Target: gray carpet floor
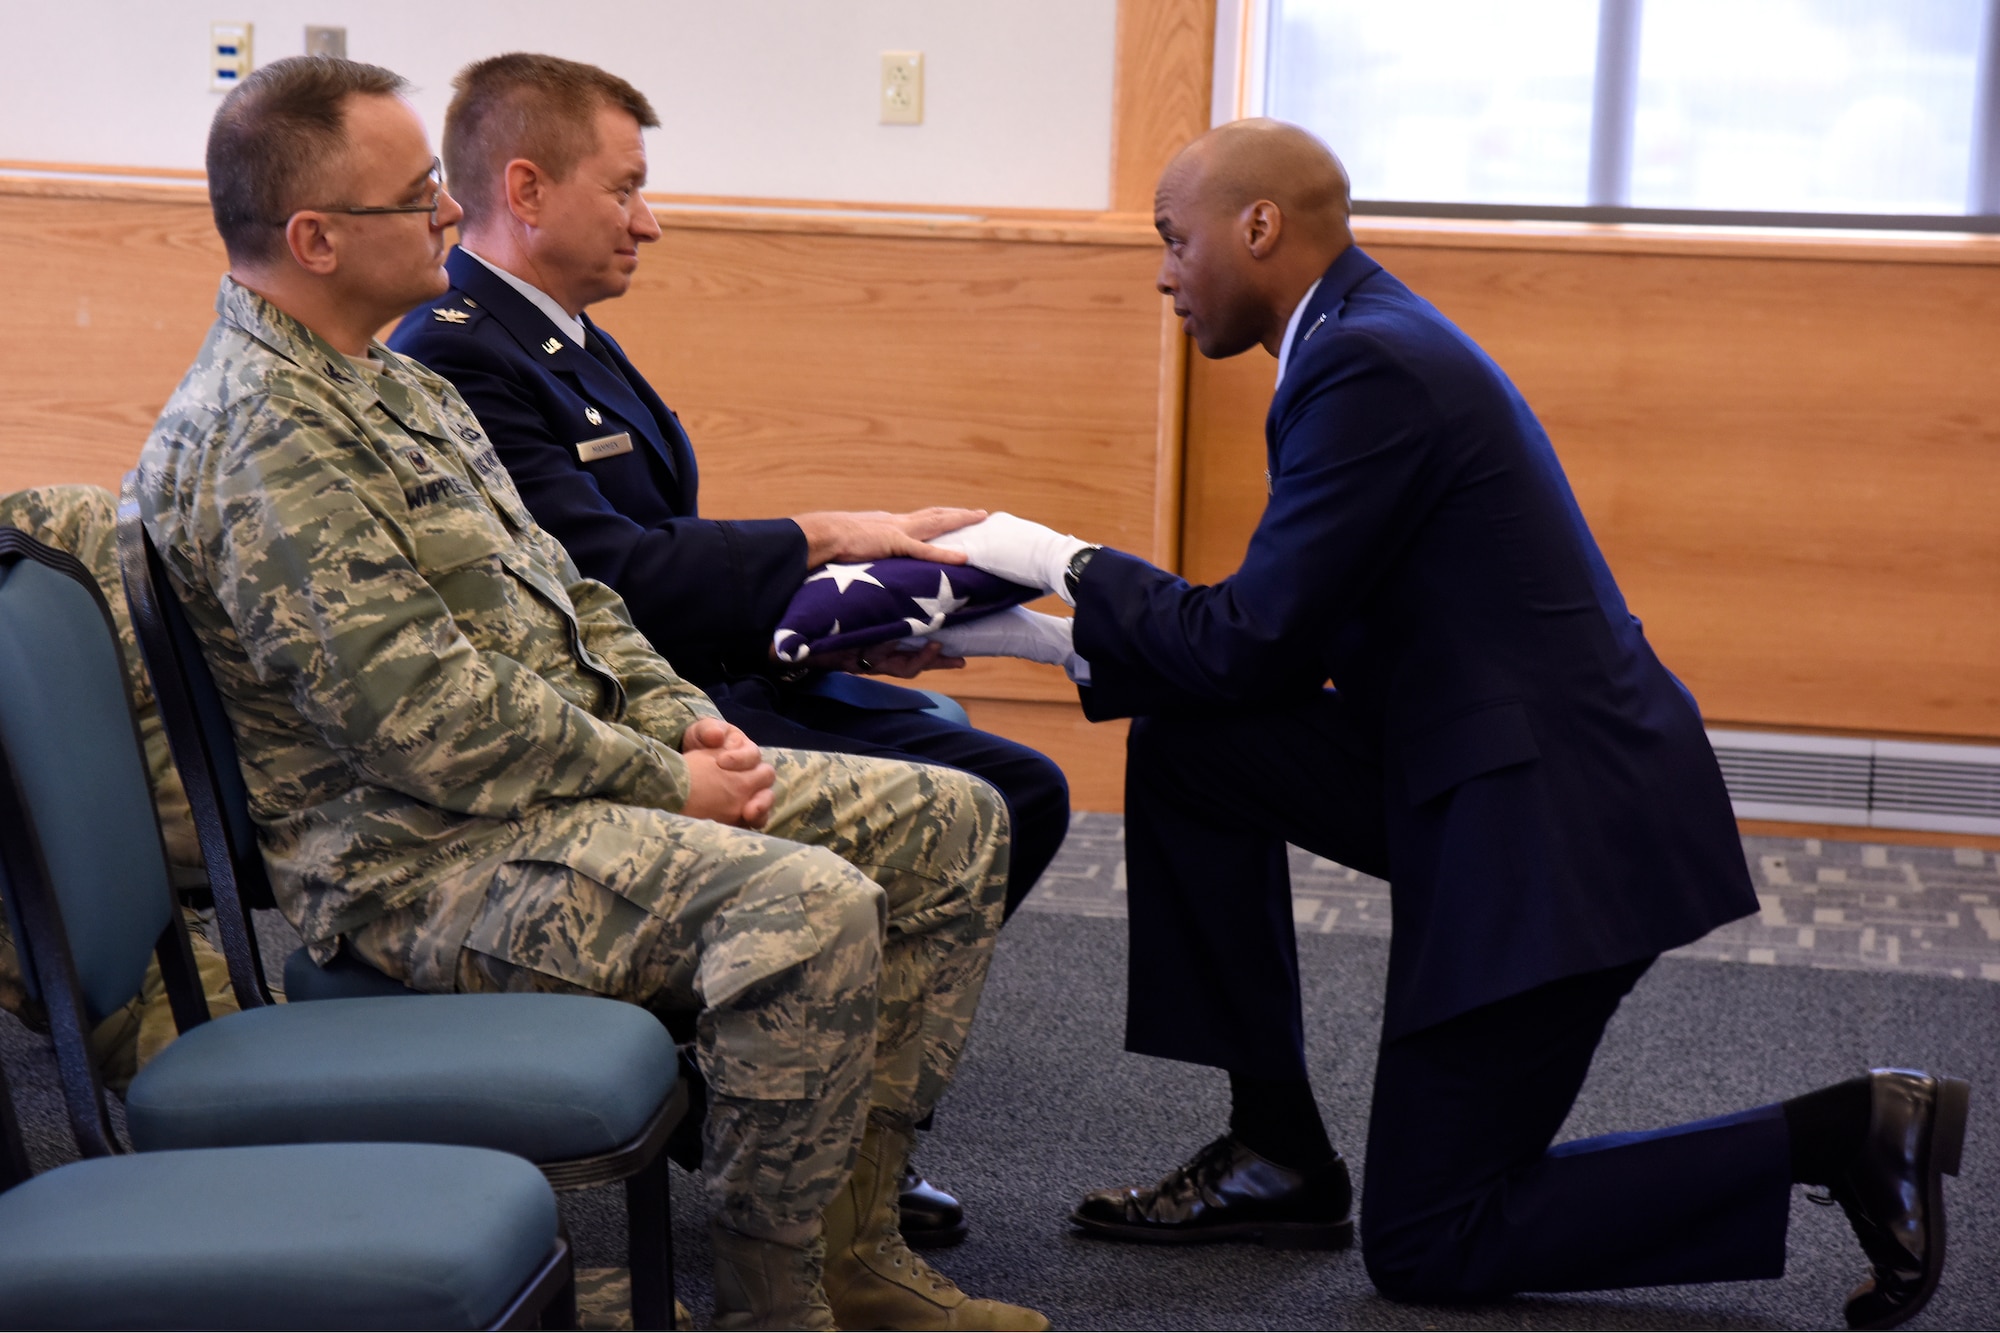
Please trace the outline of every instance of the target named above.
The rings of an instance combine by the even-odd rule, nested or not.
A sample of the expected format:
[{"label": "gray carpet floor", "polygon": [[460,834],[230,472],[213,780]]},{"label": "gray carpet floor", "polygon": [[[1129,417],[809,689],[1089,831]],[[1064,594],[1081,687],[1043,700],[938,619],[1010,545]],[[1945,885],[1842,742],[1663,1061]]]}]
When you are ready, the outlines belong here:
[{"label": "gray carpet floor", "polygon": [[[1219,1074],[1121,1052],[1125,947],[1122,921],[1024,912],[1004,932],[979,1023],[956,1086],[919,1149],[919,1166],[966,1201],[975,1230],[962,1247],[933,1256],[967,1290],[1035,1305],[1063,1329],[1397,1328],[1436,1329],[1840,1328],[1842,1298],[1865,1268],[1841,1213],[1794,1199],[1787,1276],[1778,1281],[1514,1300],[1470,1309],[1394,1305],[1373,1294],[1357,1254],[1278,1253],[1248,1245],[1166,1250],[1089,1241],[1069,1235],[1062,1218],[1087,1188],[1151,1180],[1220,1130],[1226,1118],[1226,1084]],[[1884,1063],[1910,1063],[1971,1078],[1976,1091],[1964,1174],[1948,1186],[1951,1258],[1942,1290],[1915,1328],[2000,1328],[2000,987],[1978,981],[1667,958],[1648,975],[1614,1022],[1564,1137],[1671,1124],[1783,1098]],[[1336,1142],[1357,1159],[1365,1127],[1387,949],[1383,939],[1336,934],[1300,937],[1314,1080]],[[700,1318],[709,1303],[703,1200],[693,1178],[676,1175],[676,1237],[684,1297]],[[565,1206],[584,1264],[615,1264],[624,1241],[617,1197],[572,1197]],[[1365,1191],[1365,1162],[1352,1163]]]},{"label": "gray carpet floor", "polygon": [[[1864,1267],[1840,1212],[1795,1199],[1788,1273],[1781,1281],[1521,1299],[1475,1308],[1396,1306],[1374,1295],[1356,1253],[1289,1254],[1245,1246],[1166,1250],[1079,1240],[1062,1223],[1069,1206],[1087,1188],[1149,1181],[1219,1131],[1227,1114],[1223,1076],[1121,1052],[1125,927],[1117,918],[1026,910],[1003,933],[981,1017],[956,1086],[920,1148],[918,1165],[967,1201],[974,1234],[936,1261],[969,1290],[1036,1305],[1061,1328],[1839,1328],[1841,1299]],[[1948,1186],[1952,1256],[1940,1294],[1915,1327],[2000,1329],[2000,986],[1942,975],[1666,958],[1644,980],[1614,1022],[1564,1136],[1670,1124],[1782,1098],[1886,1062],[1920,1065],[1973,1080],[1973,1121],[1963,1176]],[[1337,1144],[1347,1150],[1365,1191],[1362,1143],[1388,945],[1378,934],[1300,933],[1313,1078]],[[0,1015],[0,1047],[38,1167],[71,1156],[52,1059],[41,1038]],[[583,1267],[621,1265],[624,1246],[622,1190],[564,1195],[563,1209]],[[683,1298],[703,1320],[709,1305],[706,1204],[696,1179],[676,1172],[675,1229]]]}]

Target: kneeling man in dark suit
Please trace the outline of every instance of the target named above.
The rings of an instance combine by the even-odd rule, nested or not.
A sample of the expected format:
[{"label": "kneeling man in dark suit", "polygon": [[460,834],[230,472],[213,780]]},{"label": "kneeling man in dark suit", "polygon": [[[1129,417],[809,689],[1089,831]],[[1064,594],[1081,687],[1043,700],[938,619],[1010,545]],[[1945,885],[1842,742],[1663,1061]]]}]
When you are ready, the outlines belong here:
[{"label": "kneeling man in dark suit", "polygon": [[1914,1315],[1934,1289],[1943,1258],[1942,1174],[1956,1172],[1966,1119],[1966,1084],[1895,1069],[1717,1120],[1553,1146],[1612,1013],[1659,954],[1757,909],[1729,801],[1694,700],[1653,654],[1593,540],[1544,431],[1502,371],[1443,316],[1351,244],[1345,172],[1323,144],[1296,126],[1248,120],[1219,128],[1186,149],[1161,178],[1155,220],[1167,248],[1158,279],[1204,356],[1228,357],[1260,344],[1278,358],[1279,383],[1267,419],[1270,498],[1239,572],[1207,587],[1005,514],[939,539],[990,570],[1070,598],[1073,622],[1016,612],[936,636],[953,653],[1004,651],[1068,663],[1092,719],[1131,716],[1126,815],[1131,946],[1128,1049],[1228,1070],[1234,1092],[1231,1130],[1153,1186],[1091,1194],[1072,1215],[1084,1234],[1144,1241],[1244,1240],[1332,1249],[1352,1239],[1348,1172],[1327,1136],[1306,1075],[1286,842],[1391,881],[1394,928],[1367,1154],[1364,1261],[1384,1295],[1428,1301],[1779,1275],[1794,1183],[1821,1184],[1845,1207],[1874,1271],[1846,1306],[1853,1327],[1887,1327]]},{"label": "kneeling man in dark suit", "polygon": [[[863,755],[959,768],[993,784],[1007,804],[1011,833],[1007,912],[1030,891],[1064,840],[1069,817],[1067,780],[1052,760],[1025,746],[940,716],[921,692],[840,670],[781,679],[770,656],[773,630],[809,571],[831,561],[862,562],[896,555],[958,561],[925,539],[980,517],[980,511],[938,508],[909,514],[821,512],[766,520],[718,521],[699,516],[696,455],[680,421],[585,308],[628,291],[641,247],[662,233],[641,191],[648,175],[643,129],[659,123],[647,99],[628,82],[591,64],[516,52],[476,62],[459,73],[445,123],[442,154],[454,194],[464,206],[463,241],[446,259],[452,289],[406,315],[389,344],[451,381],[471,405],[535,520],[563,544],[584,574],[616,589],[651,644],[758,745]],[[911,1174],[903,1194],[903,1235],[918,1247],[953,1243],[966,1233],[957,1201]],[[935,647],[912,653],[888,646],[855,656],[859,671],[912,676],[943,661]]]}]

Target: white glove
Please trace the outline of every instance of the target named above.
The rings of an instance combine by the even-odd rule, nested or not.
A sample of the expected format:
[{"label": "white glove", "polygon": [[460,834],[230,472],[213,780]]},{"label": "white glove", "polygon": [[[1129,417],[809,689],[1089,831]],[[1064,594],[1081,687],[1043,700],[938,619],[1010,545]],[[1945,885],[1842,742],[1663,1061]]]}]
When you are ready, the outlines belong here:
[{"label": "white glove", "polygon": [[931,544],[965,553],[971,565],[1023,585],[1058,594],[1073,605],[1065,576],[1072,557],[1092,544],[1005,512],[995,513],[982,521],[931,539]]},{"label": "white glove", "polygon": [[1090,684],[1089,664],[1075,654],[1073,643],[1073,621],[1014,607],[987,617],[943,628],[927,636],[953,657],[1014,657],[1063,667],[1074,684]]}]

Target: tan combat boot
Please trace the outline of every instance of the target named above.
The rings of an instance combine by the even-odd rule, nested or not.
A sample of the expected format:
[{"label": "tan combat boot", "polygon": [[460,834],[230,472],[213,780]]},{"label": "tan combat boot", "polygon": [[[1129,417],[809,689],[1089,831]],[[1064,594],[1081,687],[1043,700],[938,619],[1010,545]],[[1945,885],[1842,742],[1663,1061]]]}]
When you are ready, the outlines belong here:
[{"label": "tan combat boot", "polygon": [[1051,1328],[1048,1320],[1034,1310],[995,1301],[971,1298],[907,1247],[898,1226],[898,1192],[915,1134],[904,1119],[879,1110],[870,1112],[856,1169],[825,1212],[825,1288],[835,1316],[845,1328],[893,1330],[1022,1330],[1034,1333]]},{"label": "tan combat boot", "polygon": [[799,1246],[747,1236],[716,1221],[710,1227],[714,1264],[715,1330],[832,1330],[836,1327],[822,1282],[825,1248],[821,1237]]}]

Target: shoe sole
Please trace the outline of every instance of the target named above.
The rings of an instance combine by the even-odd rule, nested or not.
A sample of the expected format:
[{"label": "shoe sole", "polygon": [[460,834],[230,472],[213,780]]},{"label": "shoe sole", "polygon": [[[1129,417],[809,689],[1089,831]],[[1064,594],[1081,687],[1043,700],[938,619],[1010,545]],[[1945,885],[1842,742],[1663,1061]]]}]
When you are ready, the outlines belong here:
[{"label": "shoe sole", "polygon": [[1190,1245],[1225,1243],[1254,1243],[1270,1249],[1331,1251],[1349,1248],[1353,1244],[1354,1224],[1351,1219],[1331,1224],[1289,1223],[1233,1223],[1187,1231],[1124,1226],[1091,1220],[1072,1215],[1068,1221],[1078,1234],[1092,1238],[1143,1244]]},{"label": "shoe sole", "polygon": [[1855,1330],[1884,1330],[1897,1327],[1920,1314],[1939,1286],[1946,1253],[1946,1225],[1942,1181],[1945,1175],[1958,1176],[1962,1162],[1962,1152],[1969,1114],[1969,1083],[1963,1079],[1941,1078],[1937,1080],[1926,1183],[1926,1206],[1930,1230],[1925,1273],[1914,1300],[1884,1321],[1848,1325]]}]

